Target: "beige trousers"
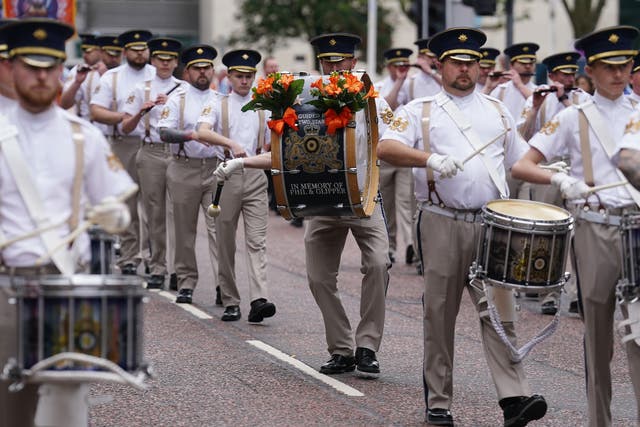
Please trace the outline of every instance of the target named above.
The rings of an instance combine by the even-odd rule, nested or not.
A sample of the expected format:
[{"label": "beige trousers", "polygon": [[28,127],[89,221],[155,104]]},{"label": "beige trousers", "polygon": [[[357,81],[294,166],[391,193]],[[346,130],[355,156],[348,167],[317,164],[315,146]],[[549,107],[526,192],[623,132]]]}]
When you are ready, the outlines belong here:
[{"label": "beige trousers", "polygon": [[412,218],[413,214],[412,208],[413,188],[412,184],[413,180],[412,169],[403,167],[396,167],[381,161],[380,168],[380,192],[382,196],[389,237],[389,249],[391,254],[395,255],[397,250],[398,238],[406,247],[413,242],[411,231]]},{"label": "beige trousers", "polygon": [[211,204],[213,191],[215,190],[215,185],[213,173],[216,169],[217,159],[213,158],[201,159],[196,158],[172,157],[167,169],[167,184],[173,206],[175,237],[175,268],[178,279],[178,288],[194,289],[198,281],[198,274],[195,250],[195,245],[199,210],[203,211],[207,228],[209,248],[209,256],[213,271],[214,281],[217,277],[217,250],[215,220],[206,214],[207,207]]},{"label": "beige trousers", "polygon": [[241,300],[236,281],[235,268],[236,240],[236,234],[240,213],[243,217],[247,267],[249,283],[249,300],[253,301],[260,298],[267,299],[266,254],[266,242],[268,211],[267,186],[267,178],[262,170],[245,169],[233,173],[225,183],[220,198],[220,213],[216,220],[216,228],[218,236],[218,283],[220,287],[222,302],[225,307],[239,305]]},{"label": "beige trousers", "polygon": [[[479,313],[486,309],[486,304],[479,305],[479,300],[484,296],[484,292],[469,285],[469,267],[474,259],[478,242],[481,237],[481,224],[477,222],[456,221],[451,218],[422,210],[418,216],[418,226],[421,239],[422,259],[424,267],[424,308],[423,317],[424,339],[424,356],[423,373],[428,391],[427,408],[439,408],[450,409],[453,396],[453,369],[455,325],[463,292],[466,288]],[[481,317],[479,321],[481,337],[485,356],[499,399],[530,394],[528,383],[521,363],[513,363],[510,359],[508,350],[492,326],[489,317]],[[515,343],[516,339],[513,322],[503,322],[504,329],[510,340]]]},{"label": "beige trousers", "polygon": [[[305,223],[305,254],[309,287],[323,316],[328,352],[332,354],[353,355],[354,347],[363,347],[378,352],[383,334],[385,314],[385,297],[389,279],[388,269],[391,265],[388,256],[388,238],[380,207],[378,204],[370,218],[310,217]],[[355,346],[351,325],[341,301],[337,285],[337,279],[342,253],[349,230],[353,235],[361,252],[361,271],[363,275],[360,300],[360,318],[355,333]]]}]

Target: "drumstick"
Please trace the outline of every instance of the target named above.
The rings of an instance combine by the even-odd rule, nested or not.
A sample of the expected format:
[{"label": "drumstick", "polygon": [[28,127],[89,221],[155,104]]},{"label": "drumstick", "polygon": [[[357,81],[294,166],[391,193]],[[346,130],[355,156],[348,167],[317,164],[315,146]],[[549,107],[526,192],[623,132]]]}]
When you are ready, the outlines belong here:
[{"label": "drumstick", "polygon": [[15,237],[6,241],[0,243],[0,249],[1,249],[19,241],[33,237],[39,235],[39,234],[58,227],[61,226],[68,221],[68,218],[57,223],[41,227],[33,230],[20,236]]},{"label": "drumstick", "polygon": [[628,181],[624,180],[612,183],[591,187],[588,191],[589,194],[591,194],[599,191],[617,187],[622,186],[628,184]]},{"label": "drumstick", "polygon": [[[71,242],[83,232],[87,230],[93,223],[93,222],[89,220],[85,220],[74,230],[59,243],[59,244],[52,248],[45,254],[36,260],[35,264],[38,265],[51,257],[53,253],[66,246]],[[135,183],[131,188],[119,196],[114,199],[118,202],[123,202],[138,191],[138,187]]]},{"label": "drumstick", "polygon": [[499,139],[504,136],[507,132],[511,130],[511,128],[506,128],[503,132],[487,143],[481,147],[477,149],[471,154],[465,158],[462,162],[464,164],[466,163],[474,157],[479,154],[486,148],[493,144],[494,143]]}]

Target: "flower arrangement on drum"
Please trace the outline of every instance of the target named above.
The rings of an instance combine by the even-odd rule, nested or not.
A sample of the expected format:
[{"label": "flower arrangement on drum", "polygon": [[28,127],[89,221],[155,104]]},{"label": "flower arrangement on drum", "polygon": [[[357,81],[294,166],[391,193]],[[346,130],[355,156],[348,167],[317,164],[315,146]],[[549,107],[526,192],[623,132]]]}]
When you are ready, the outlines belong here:
[{"label": "flower arrangement on drum", "polygon": [[363,109],[366,105],[369,98],[376,98],[378,95],[371,84],[366,92],[365,85],[361,80],[350,72],[345,71],[331,73],[327,84],[322,77],[312,83],[310,93],[316,98],[306,102],[324,112],[324,118],[327,129],[327,134],[335,134],[336,130],[343,128],[350,122],[354,113]]},{"label": "flower arrangement on drum", "polygon": [[271,120],[267,123],[270,129],[280,135],[283,133],[284,127],[286,125],[297,131],[297,113],[292,107],[296,102],[300,103],[299,96],[303,89],[304,84],[304,80],[300,79],[295,79],[293,75],[286,73],[271,73],[265,78],[259,79],[257,86],[252,89],[253,93],[252,100],[243,106],[242,111],[245,112],[249,110],[266,110],[271,111]]}]

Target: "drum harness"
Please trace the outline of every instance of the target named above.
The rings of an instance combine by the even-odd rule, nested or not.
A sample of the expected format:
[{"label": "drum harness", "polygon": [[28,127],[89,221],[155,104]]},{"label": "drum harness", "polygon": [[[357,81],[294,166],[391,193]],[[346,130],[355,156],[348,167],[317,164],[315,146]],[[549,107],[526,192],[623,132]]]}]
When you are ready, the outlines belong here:
[{"label": "drum harness", "polygon": [[[50,223],[50,219],[45,210],[43,204],[17,140],[18,132],[17,128],[9,123],[6,116],[0,114],[0,148],[3,152],[7,160],[7,164],[29,213],[34,223],[41,232],[39,234],[45,247],[50,254],[52,260],[60,272],[64,275],[72,275],[75,270],[74,256],[68,251],[55,251],[56,243],[59,239],[55,230]],[[75,169],[72,190],[72,212],[68,222],[70,230],[75,230],[79,221],[82,180],[84,169],[84,134],[79,123],[69,119],[72,130],[72,137],[75,149]],[[8,240],[0,230],[0,245]]]},{"label": "drum harness", "polygon": [[[589,186],[593,186],[593,169],[588,132],[588,127],[592,129],[597,138],[608,157],[611,158],[616,149],[611,136],[604,124],[603,120],[592,99],[576,107],[580,113],[580,139],[583,156],[583,162],[585,181]],[[617,328],[624,331],[627,326],[631,332],[622,337],[622,344],[633,340],[640,346],[640,301],[636,298],[629,298],[629,288],[637,286],[637,284],[631,284],[626,280],[619,280],[616,289],[616,293],[619,305],[625,304],[628,312],[627,319],[619,322]],[[620,226],[621,216],[608,215],[608,210],[600,203],[599,212],[595,212],[589,209],[589,205],[585,202],[584,208],[576,210],[576,216],[587,221],[606,225]],[[635,203],[634,210],[640,206],[640,192],[629,185],[625,186]],[[616,167],[616,172],[622,180],[626,180],[626,176]]]}]

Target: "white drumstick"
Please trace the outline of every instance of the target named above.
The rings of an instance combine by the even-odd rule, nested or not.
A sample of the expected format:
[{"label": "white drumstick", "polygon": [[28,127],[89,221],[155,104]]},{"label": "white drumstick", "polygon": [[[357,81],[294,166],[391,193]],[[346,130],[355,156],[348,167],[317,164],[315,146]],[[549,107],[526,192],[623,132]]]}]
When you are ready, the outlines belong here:
[{"label": "white drumstick", "polygon": [[591,187],[587,193],[592,194],[599,191],[617,187],[627,185],[629,181],[623,180],[625,181],[620,181],[612,183]]},{"label": "white drumstick", "polygon": [[[42,263],[51,257],[53,253],[64,247],[70,243],[82,233],[88,229],[92,225],[92,221],[85,220],[74,230],[67,236],[57,245],[50,250],[45,254],[36,260],[36,266]],[[130,189],[116,198],[116,201],[123,202],[137,192],[139,187],[135,185]]]},{"label": "white drumstick", "polygon": [[512,129],[508,128],[503,131],[503,132],[487,143],[481,147],[465,158],[462,162],[464,164],[466,163],[474,157],[479,154],[486,148],[493,144],[494,143]]}]

